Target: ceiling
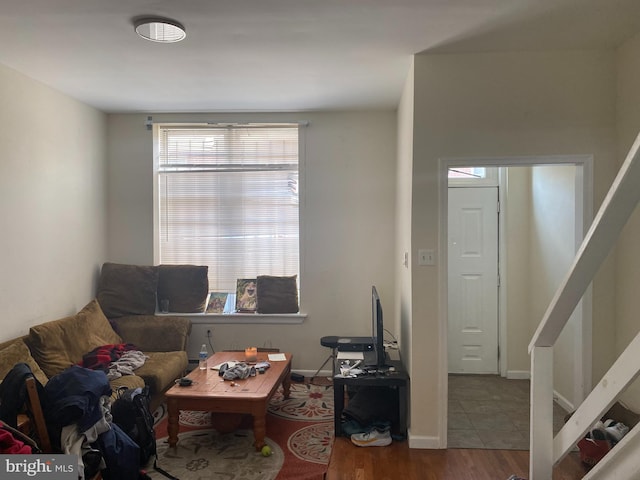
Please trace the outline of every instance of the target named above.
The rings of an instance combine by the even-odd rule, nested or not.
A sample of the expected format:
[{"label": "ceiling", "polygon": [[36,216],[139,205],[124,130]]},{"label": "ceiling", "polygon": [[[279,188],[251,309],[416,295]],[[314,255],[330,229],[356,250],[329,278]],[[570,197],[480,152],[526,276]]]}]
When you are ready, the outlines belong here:
[{"label": "ceiling", "polygon": [[[396,108],[405,81],[412,55],[422,52],[466,52],[555,49],[613,48],[640,30],[640,0],[190,0],[0,0],[0,63],[106,112],[292,111]],[[187,37],[182,43],[165,45],[143,41],[133,31],[132,18],[145,14],[171,17],[186,26]]]}]

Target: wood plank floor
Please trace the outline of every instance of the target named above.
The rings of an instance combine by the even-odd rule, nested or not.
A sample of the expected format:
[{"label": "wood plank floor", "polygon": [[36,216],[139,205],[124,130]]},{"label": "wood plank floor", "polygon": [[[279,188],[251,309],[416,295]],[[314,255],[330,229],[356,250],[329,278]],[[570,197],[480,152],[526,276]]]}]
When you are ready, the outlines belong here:
[{"label": "wood plank floor", "polygon": [[[503,450],[461,449],[435,450],[410,449],[407,442],[394,442],[389,446],[364,448],[353,445],[347,437],[335,438],[327,474],[325,480],[394,480],[398,479],[409,480],[507,480],[513,473],[527,479],[528,473],[529,451]],[[582,478],[587,471],[581,463],[576,453],[571,453],[554,471],[553,480],[576,480]]]}]

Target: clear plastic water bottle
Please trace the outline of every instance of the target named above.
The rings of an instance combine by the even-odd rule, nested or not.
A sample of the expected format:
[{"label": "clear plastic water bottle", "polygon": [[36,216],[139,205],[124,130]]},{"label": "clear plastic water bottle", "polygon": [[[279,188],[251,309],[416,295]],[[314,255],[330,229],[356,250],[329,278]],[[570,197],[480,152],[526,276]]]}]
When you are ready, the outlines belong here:
[{"label": "clear plastic water bottle", "polygon": [[207,367],[207,362],[208,352],[206,344],[203,344],[200,351],[199,356],[199,368],[204,371]]}]

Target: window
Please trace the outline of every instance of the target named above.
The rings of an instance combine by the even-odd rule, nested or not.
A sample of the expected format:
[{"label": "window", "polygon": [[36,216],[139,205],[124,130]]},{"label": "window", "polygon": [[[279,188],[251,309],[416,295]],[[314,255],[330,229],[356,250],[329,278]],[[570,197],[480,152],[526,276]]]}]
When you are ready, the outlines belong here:
[{"label": "window", "polygon": [[259,275],[295,275],[299,273],[299,202],[298,198],[299,128],[297,124],[245,124],[241,125],[159,125],[156,131],[158,163],[157,179],[158,195],[156,260],[162,264],[196,264],[209,266],[209,286],[211,291],[235,292],[237,279],[254,278]]},{"label": "window", "polygon": [[448,172],[449,186],[497,186],[498,182],[498,169],[495,167],[476,167],[462,166],[460,167],[449,167]]},{"label": "window", "polygon": [[454,167],[448,169],[448,178],[472,179],[476,179],[485,178],[486,174],[486,169],[483,167]]}]

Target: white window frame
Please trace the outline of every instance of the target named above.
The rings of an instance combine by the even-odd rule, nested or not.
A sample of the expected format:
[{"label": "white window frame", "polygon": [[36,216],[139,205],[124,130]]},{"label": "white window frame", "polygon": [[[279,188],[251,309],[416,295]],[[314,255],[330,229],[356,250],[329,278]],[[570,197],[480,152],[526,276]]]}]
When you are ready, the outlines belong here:
[{"label": "white window frame", "polygon": [[[257,323],[294,324],[301,323],[308,316],[303,312],[302,301],[303,253],[303,235],[304,203],[303,199],[304,189],[300,186],[304,184],[304,171],[306,147],[304,133],[307,122],[299,122],[298,139],[298,240],[298,283],[300,311],[295,314],[264,314],[252,313],[198,314],[180,314],[191,317],[192,323],[222,323],[245,324]],[[154,244],[153,251],[155,264],[160,264],[160,195],[159,180],[160,168],[159,137],[161,127],[176,125],[172,122],[153,123],[153,147],[154,159],[153,163],[154,195]],[[198,122],[181,123],[179,126],[198,125]],[[262,122],[254,125],[267,125]],[[274,123],[275,127],[281,123]],[[224,124],[228,126],[233,124]]]}]

